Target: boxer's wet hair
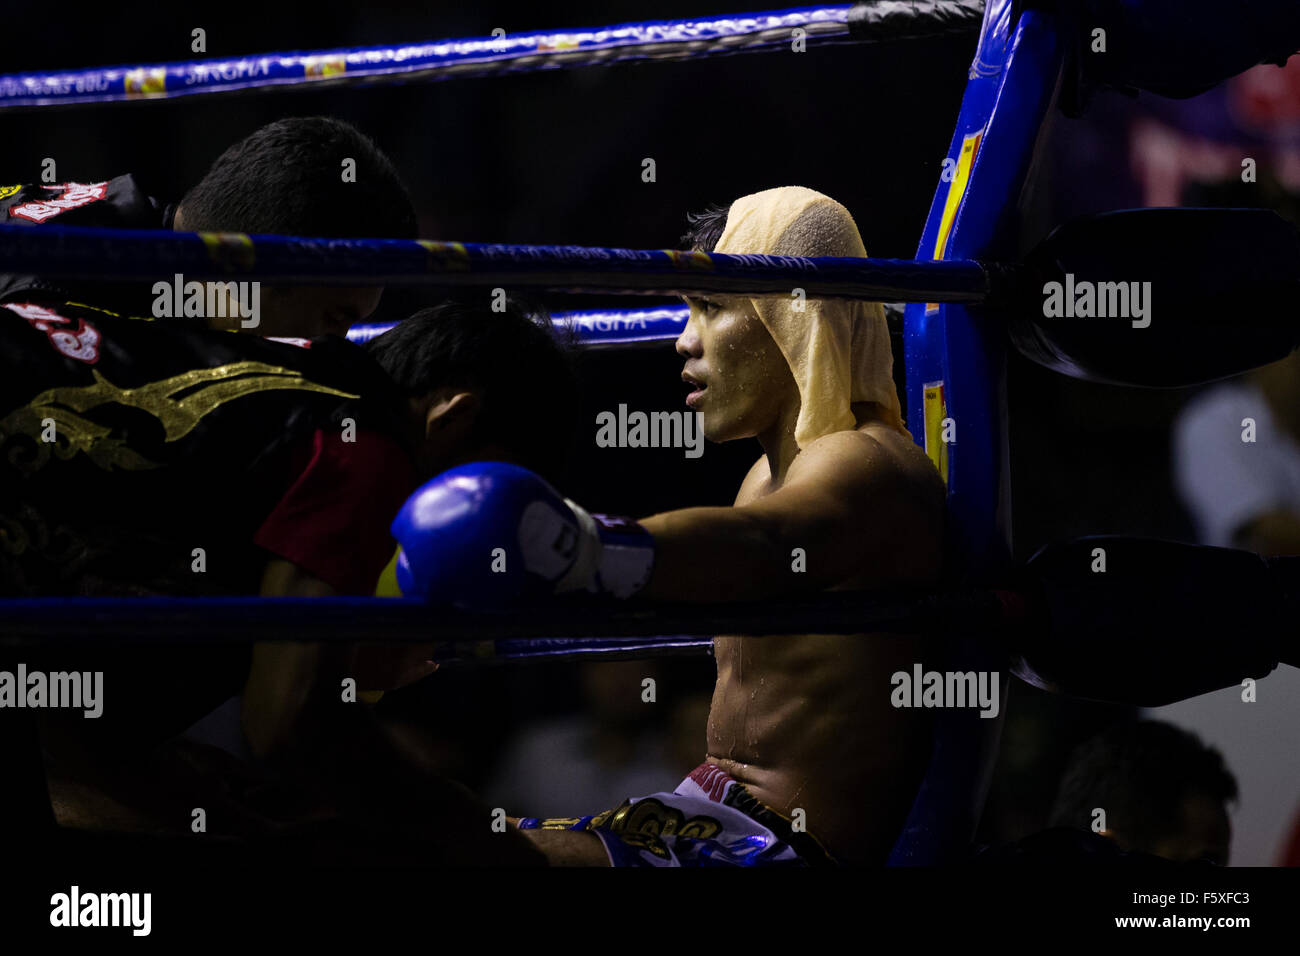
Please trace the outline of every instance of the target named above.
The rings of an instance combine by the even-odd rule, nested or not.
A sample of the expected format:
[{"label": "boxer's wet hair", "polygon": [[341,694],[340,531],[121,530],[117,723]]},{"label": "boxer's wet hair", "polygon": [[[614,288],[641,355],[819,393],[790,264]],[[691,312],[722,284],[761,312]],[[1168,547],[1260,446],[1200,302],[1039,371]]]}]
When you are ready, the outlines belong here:
[{"label": "boxer's wet hair", "polygon": [[1062,779],[1049,824],[1086,830],[1092,823],[1094,808],[1105,808],[1107,827],[1122,835],[1132,847],[1147,852],[1162,841],[1180,835],[1185,827],[1183,803],[1188,797],[1203,796],[1223,806],[1238,798],[1238,785],[1218,750],[1205,744],[1194,734],[1165,722],[1145,720],[1121,723],[1081,744],[1073,753]]},{"label": "boxer's wet hair", "polygon": [[[371,139],[346,122],[326,116],[282,119],[262,127],[229,148],[215,161],[201,180],[189,190],[179,204],[182,228],[189,231],[227,231],[346,238],[416,238],[417,224],[413,203],[393,164]],[[356,161],[354,181],[344,182],[344,160]]]},{"label": "boxer's wet hair", "polygon": [[712,204],[701,212],[687,214],[688,228],[681,238],[681,242],[684,248],[694,251],[710,253],[715,249],[725,229],[729,207]]},{"label": "boxer's wet hair", "polygon": [[557,331],[545,312],[507,300],[505,311],[495,312],[484,304],[455,299],[419,311],[365,346],[408,397],[421,398],[441,387],[461,387],[481,392],[482,403],[475,430],[477,440],[499,444],[515,455],[516,462],[554,483],[563,483],[576,435],[580,403],[571,334]]}]

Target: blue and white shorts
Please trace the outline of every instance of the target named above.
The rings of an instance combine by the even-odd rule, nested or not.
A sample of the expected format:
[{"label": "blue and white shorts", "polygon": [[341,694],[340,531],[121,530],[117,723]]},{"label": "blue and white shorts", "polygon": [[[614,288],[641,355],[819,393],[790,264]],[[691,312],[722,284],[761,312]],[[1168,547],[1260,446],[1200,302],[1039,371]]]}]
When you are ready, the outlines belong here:
[{"label": "blue and white shorts", "polygon": [[576,818],[524,818],[519,821],[519,829],[564,829],[593,831],[602,840],[612,866],[653,867],[707,866],[805,866],[835,862],[811,833],[796,828],[791,820],[758,801],[746,788],[712,763],[698,766],[675,790],[627,800],[617,808],[595,815]]}]

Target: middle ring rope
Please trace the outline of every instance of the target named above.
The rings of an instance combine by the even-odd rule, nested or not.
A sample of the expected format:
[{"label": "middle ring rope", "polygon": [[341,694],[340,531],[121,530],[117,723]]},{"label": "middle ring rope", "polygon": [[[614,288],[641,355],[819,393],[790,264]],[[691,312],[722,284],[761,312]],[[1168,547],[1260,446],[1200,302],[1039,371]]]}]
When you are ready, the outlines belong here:
[{"label": "middle ring rope", "polygon": [[323,239],[229,233],[179,233],[162,230],[126,230],[70,227],[55,229],[0,226],[0,259],[8,271],[99,278],[169,278],[176,272],[191,278],[257,279],[341,285],[374,284],[541,288],[557,291],[649,295],[697,295],[716,293],[789,296],[794,289],[802,289],[807,296],[905,302],[984,302],[993,292],[998,277],[977,261],[769,256],[571,246],[486,244],[408,240]]}]

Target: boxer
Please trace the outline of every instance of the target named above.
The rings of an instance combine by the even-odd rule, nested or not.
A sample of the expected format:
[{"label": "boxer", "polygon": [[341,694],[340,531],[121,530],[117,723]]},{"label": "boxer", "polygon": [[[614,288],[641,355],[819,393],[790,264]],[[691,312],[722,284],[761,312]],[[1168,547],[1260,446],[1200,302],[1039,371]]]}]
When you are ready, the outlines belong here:
[{"label": "boxer", "polygon": [[[688,323],[677,343],[690,407],[702,415],[704,433],[712,442],[757,437],[762,450],[730,507],[686,508],[630,522],[592,516],[519,467],[477,463],[440,475],[409,500],[393,526],[402,549],[397,571],[404,592],[473,608],[573,592],[666,601],[711,602],[759,599],[838,589],[935,585],[941,575],[945,492],[940,476],[903,427],[886,324],[880,305],[839,300],[802,300],[797,294],[781,298],[691,297]],[[755,638],[716,637],[717,681],[708,722],[706,760],[672,793],[653,794],[596,815],[549,821],[525,818],[518,824],[554,864],[681,865],[883,862],[906,817],[930,754],[930,725],[923,712],[891,707],[891,675],[922,659],[920,640],[897,636],[804,634]],[[856,225],[845,207],[811,190],[789,186],[741,198],[720,216],[696,217],[694,248],[727,253],[817,256],[866,256]]]}]

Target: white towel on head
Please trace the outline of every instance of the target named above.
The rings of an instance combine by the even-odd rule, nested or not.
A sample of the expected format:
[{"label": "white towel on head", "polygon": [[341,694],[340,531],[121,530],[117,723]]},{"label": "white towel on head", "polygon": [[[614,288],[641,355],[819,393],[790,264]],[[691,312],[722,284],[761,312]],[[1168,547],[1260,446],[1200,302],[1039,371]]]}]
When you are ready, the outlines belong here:
[{"label": "white towel on head", "polygon": [[[893,363],[887,323],[881,303],[838,299],[806,299],[800,312],[794,296],[752,298],[753,306],[789,364],[800,394],[801,408],[794,435],[800,448],[831,432],[853,429],[857,423],[849,405],[854,402],[876,402],[890,425],[907,434],[892,373]],[[846,208],[825,195],[803,187],[779,187],[740,198],[731,205],[724,231],[714,251],[720,253],[820,257],[867,257],[856,223]]]}]

